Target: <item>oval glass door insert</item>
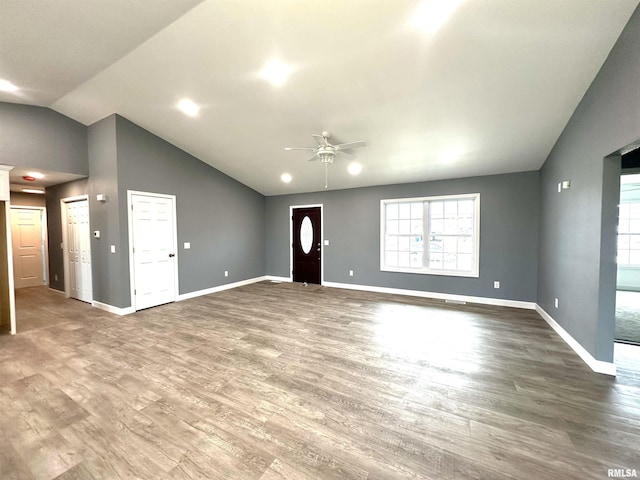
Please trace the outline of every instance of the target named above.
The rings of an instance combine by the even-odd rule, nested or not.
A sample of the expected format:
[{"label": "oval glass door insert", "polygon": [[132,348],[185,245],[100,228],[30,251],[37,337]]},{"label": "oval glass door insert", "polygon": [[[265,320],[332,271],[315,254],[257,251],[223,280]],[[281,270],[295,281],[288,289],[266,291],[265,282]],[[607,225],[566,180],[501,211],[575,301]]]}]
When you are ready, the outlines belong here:
[{"label": "oval glass door insert", "polygon": [[307,254],[310,252],[313,245],[313,226],[311,221],[309,217],[305,216],[301,222],[300,231],[300,241],[301,247],[304,253]]}]

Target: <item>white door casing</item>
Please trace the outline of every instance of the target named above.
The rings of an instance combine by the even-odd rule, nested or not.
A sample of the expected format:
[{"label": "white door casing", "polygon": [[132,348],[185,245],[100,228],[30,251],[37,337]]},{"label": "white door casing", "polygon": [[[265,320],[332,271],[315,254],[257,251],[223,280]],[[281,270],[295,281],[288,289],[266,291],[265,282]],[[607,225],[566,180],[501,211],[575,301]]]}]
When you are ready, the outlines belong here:
[{"label": "white door casing", "polygon": [[61,200],[61,209],[62,215],[65,286],[65,292],[68,297],[91,303],[92,299],[92,284],[89,209],[88,200],[86,195]]},{"label": "white door casing", "polygon": [[177,256],[176,200],[175,196],[142,192],[128,191],[130,261],[132,305],[136,311],[175,301],[178,293],[177,264]]}]

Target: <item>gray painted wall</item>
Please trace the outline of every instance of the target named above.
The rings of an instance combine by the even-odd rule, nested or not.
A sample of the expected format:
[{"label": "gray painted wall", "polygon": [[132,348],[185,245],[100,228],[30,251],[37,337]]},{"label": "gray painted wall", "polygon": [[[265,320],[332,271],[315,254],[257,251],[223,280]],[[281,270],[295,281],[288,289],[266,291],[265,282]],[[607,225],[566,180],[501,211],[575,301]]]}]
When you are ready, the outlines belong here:
[{"label": "gray painted wall", "polygon": [[64,292],[64,274],[63,253],[61,248],[62,238],[62,231],[60,201],[61,199],[87,194],[87,179],[85,178],[47,188],[45,195],[47,214],[48,246],[50,287]]},{"label": "gray painted wall", "polygon": [[10,202],[12,206],[27,206],[42,207],[46,207],[46,200],[44,195],[40,194],[33,194],[17,192],[10,192]]},{"label": "gray painted wall", "polygon": [[[532,302],[536,300],[536,284],[539,214],[539,172],[521,173],[421,183],[373,187],[295,195],[274,196],[266,198],[266,217],[267,275],[290,277],[290,228],[289,205],[323,204],[324,226],[324,239],[330,240],[330,245],[324,247],[324,281],[506,299]],[[481,193],[480,260],[480,278],[468,278],[388,272],[380,272],[380,200],[385,199],[468,193]],[[502,282],[499,291],[493,288],[494,279]],[[349,270],[354,270],[354,277],[349,277]]]},{"label": "gray painted wall", "polygon": [[[91,242],[93,286],[93,300],[117,307],[130,307],[129,280],[129,270],[124,245],[120,242],[123,222],[119,205],[116,136],[116,116],[112,115],[88,127],[89,160],[89,175],[88,187],[91,231],[100,230],[101,238],[97,239],[92,236]],[[96,201],[96,194],[106,194],[108,200],[104,203]],[[110,245],[116,245],[116,254],[110,254]]]},{"label": "gray painted wall", "polygon": [[81,124],[48,108],[26,105],[0,102],[0,163],[8,165],[41,169],[51,171],[84,175],[88,175],[87,150],[87,128]]},{"label": "gray painted wall", "polygon": [[[623,148],[640,140],[640,88],[637,80],[640,75],[640,9],[636,9],[628,24],[546,160],[541,171],[541,220],[538,284],[538,303],[596,359],[609,362],[613,361],[613,342],[615,326],[615,242],[619,188],[620,161],[618,155],[605,159]],[[563,180],[572,180],[571,189],[558,194],[557,183]],[[559,298],[559,309],[554,309],[554,298]]]},{"label": "gray painted wall", "polygon": [[[118,245],[124,247],[128,244],[128,231],[126,206],[128,190],[176,195],[178,242],[179,289],[182,294],[265,275],[265,245],[264,241],[265,223],[265,200],[263,196],[194,157],[122,117],[116,116],[117,134],[118,175],[121,223]],[[128,265],[128,256],[126,248],[119,248],[123,261]],[[190,250],[182,249],[184,242],[191,242]],[[118,298],[119,305],[125,302],[125,298]],[[224,270],[229,271],[229,277],[224,277]]]}]

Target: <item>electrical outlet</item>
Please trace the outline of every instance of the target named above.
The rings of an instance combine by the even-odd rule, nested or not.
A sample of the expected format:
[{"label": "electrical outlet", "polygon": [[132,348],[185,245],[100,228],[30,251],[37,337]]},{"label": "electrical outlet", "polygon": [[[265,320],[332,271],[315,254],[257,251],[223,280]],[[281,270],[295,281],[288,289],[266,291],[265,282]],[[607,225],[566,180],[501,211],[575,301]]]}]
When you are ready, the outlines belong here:
[{"label": "electrical outlet", "polygon": [[110,248],[111,253],[116,253],[116,247],[115,245],[111,245]]},{"label": "electrical outlet", "polygon": [[224,274],[225,277],[228,277],[229,273],[228,271],[225,271]]},{"label": "electrical outlet", "polygon": [[498,281],[494,281],[494,289],[499,289],[500,287],[500,282]]},{"label": "electrical outlet", "polygon": [[554,301],[555,308],[559,308],[559,302],[558,298],[555,298]]},{"label": "electrical outlet", "polygon": [[351,276],[351,278],[354,274],[353,270],[349,270],[349,276]]},{"label": "electrical outlet", "polygon": [[184,242],[184,249],[190,249],[190,242]]}]

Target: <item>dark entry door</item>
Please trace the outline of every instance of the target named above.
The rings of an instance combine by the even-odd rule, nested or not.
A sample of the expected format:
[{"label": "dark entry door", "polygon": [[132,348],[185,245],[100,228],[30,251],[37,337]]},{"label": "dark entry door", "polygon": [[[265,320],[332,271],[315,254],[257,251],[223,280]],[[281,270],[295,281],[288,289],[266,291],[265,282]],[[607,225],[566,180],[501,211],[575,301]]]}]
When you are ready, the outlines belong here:
[{"label": "dark entry door", "polygon": [[320,207],[307,207],[293,209],[293,281],[317,284],[321,284],[321,211]]}]

